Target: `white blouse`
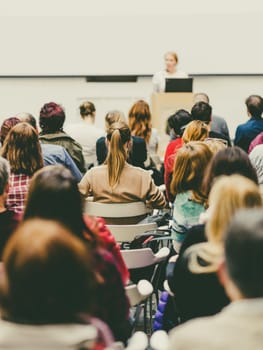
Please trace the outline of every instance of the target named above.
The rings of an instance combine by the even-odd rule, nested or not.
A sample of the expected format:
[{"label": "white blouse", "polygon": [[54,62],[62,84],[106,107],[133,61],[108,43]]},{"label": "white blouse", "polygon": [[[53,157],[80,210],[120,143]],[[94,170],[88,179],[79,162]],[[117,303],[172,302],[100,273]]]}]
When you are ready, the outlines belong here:
[{"label": "white blouse", "polygon": [[165,90],[165,83],[166,83],[165,79],[168,78],[188,78],[188,74],[182,71],[178,70],[177,69],[175,73],[170,73],[164,70],[163,70],[154,74],[152,81],[153,83],[153,91],[156,92],[164,92]]}]

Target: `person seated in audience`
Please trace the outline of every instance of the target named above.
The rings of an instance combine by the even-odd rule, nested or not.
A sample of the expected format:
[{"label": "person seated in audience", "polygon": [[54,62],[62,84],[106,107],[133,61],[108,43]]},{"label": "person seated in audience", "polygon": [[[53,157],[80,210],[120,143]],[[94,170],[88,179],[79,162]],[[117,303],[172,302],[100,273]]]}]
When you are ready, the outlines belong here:
[{"label": "person seated in audience", "polygon": [[[220,117],[221,116],[212,115],[211,130],[211,131],[225,136],[226,139],[230,142],[229,128],[228,127],[227,123],[224,118]],[[196,93],[195,92],[193,101],[195,105],[198,102],[204,102],[208,104],[210,103],[210,101],[208,96],[206,93],[200,92],[202,93]]]},{"label": "person seated in audience", "polygon": [[85,164],[81,145],[66,133],[63,131],[63,127],[65,120],[65,113],[62,107],[54,102],[50,102],[45,104],[40,111],[39,123],[41,128],[41,132],[39,135],[39,139],[41,143],[52,144],[63,146],[67,151],[77,166],[79,170],[83,173],[85,172]]},{"label": "person seated in audience", "polygon": [[[127,161],[129,164],[145,169],[144,163],[147,158],[147,152],[145,140],[140,137],[132,136],[132,142]],[[98,139],[96,143],[96,148],[97,160],[99,165],[104,163],[107,157],[108,152],[107,147],[106,137],[104,136]],[[120,121],[125,123],[125,118],[124,114],[120,111],[116,110],[112,110],[107,113],[105,117],[105,127],[106,133],[112,124]]]},{"label": "person seated in audience", "polygon": [[253,150],[253,149],[259,145],[262,145],[263,143],[263,132],[262,132],[259,134],[251,141],[248,151],[249,155]]},{"label": "person seated in audience", "polygon": [[7,241],[17,226],[20,220],[20,215],[12,210],[8,209],[6,206],[6,201],[8,196],[9,188],[9,183],[10,169],[9,164],[6,159],[0,156],[0,229],[0,261],[2,257],[3,250]]},{"label": "person seated in audience", "polygon": [[166,189],[166,195],[169,201],[173,203],[174,197],[174,196],[171,192],[171,184],[172,176],[174,168],[174,164],[177,152],[181,148],[183,144],[186,144],[191,141],[201,141],[205,140],[208,135],[208,128],[206,124],[198,120],[194,120],[196,121],[191,121],[185,128],[182,137],[182,144],[180,147],[179,145],[175,148],[173,153],[167,158],[164,164],[164,181]]},{"label": "person seated in audience", "polygon": [[262,194],[263,195],[263,154],[263,144],[255,147],[249,155],[249,160],[250,158],[251,163],[255,169],[257,174],[258,180]]},{"label": "person seated in audience", "polygon": [[25,205],[25,201],[28,190],[29,183],[32,176],[37,170],[43,167],[43,162],[42,153],[36,130],[31,126],[28,123],[20,122],[10,130],[5,139],[3,146],[0,151],[0,155],[8,160],[11,167],[10,184],[7,201],[7,206],[11,209],[17,212],[23,212]]},{"label": "person seated in audience", "polygon": [[198,317],[211,315],[217,313],[228,303],[228,299],[218,282],[216,275],[222,252],[222,248],[223,234],[235,212],[241,208],[262,207],[262,200],[258,186],[250,180],[242,176],[237,175],[226,176],[220,177],[215,183],[209,196],[209,217],[204,229],[206,242],[197,243],[192,233],[192,245],[183,246],[176,261],[172,277],[169,278],[169,285],[175,296],[176,305],[178,308],[181,321],[184,322],[190,319]]},{"label": "person seated in audience", "polygon": [[171,140],[167,146],[165,153],[164,160],[164,167],[166,167],[169,156],[174,154],[176,149],[181,147],[183,144],[182,136],[186,126],[192,121],[192,118],[189,112],[183,109],[179,109],[176,113],[172,115],[168,118],[167,122],[169,126],[169,132],[171,136]]},{"label": "person seated in audience", "polygon": [[212,157],[212,153],[209,148],[205,143],[192,141],[184,145],[177,153],[174,164],[174,169],[171,184],[171,192],[175,197],[173,205],[172,237],[174,241],[174,248],[176,252],[178,252],[185,237],[185,234],[189,228],[198,222],[200,214],[205,211],[205,209],[207,198],[202,191],[201,186],[206,169]]},{"label": "person seated in audience", "polygon": [[112,344],[113,339],[111,333],[104,323],[92,317],[97,285],[97,277],[94,272],[92,259],[88,247],[79,239],[73,235],[71,231],[58,222],[39,219],[32,219],[22,224],[10,239],[4,251],[3,259],[4,267],[1,272],[1,287],[0,291],[1,311],[0,328],[1,326],[0,343],[0,349],[75,349],[80,348],[101,349]]},{"label": "person seated in audience", "polygon": [[263,121],[262,117],[263,109],[263,100],[261,96],[257,95],[251,95],[245,101],[247,109],[247,113],[249,120],[245,123],[238,126],[235,134],[234,145],[238,146],[246,152],[248,152],[250,144],[255,138],[258,135],[263,131]]},{"label": "person seated in audience", "polygon": [[199,120],[207,124],[209,128],[209,137],[211,138],[215,138],[225,140],[228,146],[231,146],[231,142],[229,138],[228,138],[223,134],[211,130],[212,116],[212,108],[208,103],[201,101],[196,103],[195,104],[191,109],[191,113],[193,120]]},{"label": "person seated in audience", "polygon": [[[58,145],[48,144],[43,144],[42,142],[41,146],[42,154],[45,167],[47,165],[61,164],[67,167],[78,181],[80,181],[82,177],[81,173],[72,159],[64,147]],[[29,113],[24,112],[22,113],[18,113],[15,118],[10,118],[4,121],[2,125],[1,131],[3,127],[3,132],[1,132],[2,144],[10,129],[15,125],[22,121],[30,124],[38,133],[37,122],[34,116]]]},{"label": "person seated in audience", "polygon": [[111,124],[107,134],[108,154],[105,164],[90,169],[84,176],[79,184],[79,190],[84,197],[93,196],[93,200],[97,202],[108,203],[124,203],[142,201],[154,208],[164,208],[166,203],[162,193],[154,183],[149,172],[138,167],[135,167],[127,163],[127,160],[131,143],[131,133],[129,128],[126,123],[122,122]]},{"label": "person seated in audience", "polygon": [[0,136],[1,146],[3,146],[4,142],[5,139],[7,135],[11,128],[20,122],[20,119],[16,117],[12,117],[5,119],[2,124],[0,130]]},{"label": "person seated in audience", "polygon": [[82,119],[80,122],[66,125],[65,129],[68,134],[82,146],[86,169],[88,169],[96,164],[96,142],[98,138],[104,136],[104,129],[99,128],[95,125],[96,111],[95,107],[93,103],[89,101],[86,101],[81,104],[79,108],[80,112],[80,115]]},{"label": "person seated in audience", "polygon": [[130,334],[129,311],[129,303],[126,296],[124,288],[129,279],[129,274],[126,266],[120,253],[120,249],[115,240],[105,225],[102,219],[83,216],[83,205],[81,196],[78,190],[77,182],[68,170],[61,165],[45,167],[35,174],[30,184],[26,207],[24,214],[24,220],[31,218],[39,218],[55,220],[60,222],[69,229],[89,246],[94,262],[94,268],[100,279],[100,283],[96,290],[94,302],[93,300],[94,311],[93,315],[104,321],[108,324],[117,340],[126,341]]},{"label": "person seated in audience", "polygon": [[251,162],[246,152],[239,147],[233,146],[233,147],[220,150],[212,159],[204,176],[203,189],[207,196],[211,189],[214,179],[222,175],[226,175],[239,174],[248,178],[258,184],[258,180],[256,171]]},{"label": "person seated in audience", "polygon": [[132,136],[135,136],[143,138],[145,140],[147,148],[147,159],[145,163],[145,167],[150,167],[151,163],[151,158],[157,155],[158,146],[159,142],[159,137],[158,130],[152,127],[151,114],[149,104],[142,100],[140,100],[133,104],[128,114],[128,122],[131,132]]},{"label": "person seated in audience", "polygon": [[[237,349],[241,350],[254,349],[261,349],[263,341],[262,323],[263,315],[263,289],[262,284],[263,278],[262,274],[263,258],[263,223],[262,208],[243,210],[237,213],[224,233],[224,261],[219,265],[218,272],[219,279],[232,303],[216,315],[191,321],[180,327],[175,328],[170,334],[170,340],[168,349],[193,350],[209,349],[213,350]],[[209,293],[207,298],[211,298],[211,293]]]}]

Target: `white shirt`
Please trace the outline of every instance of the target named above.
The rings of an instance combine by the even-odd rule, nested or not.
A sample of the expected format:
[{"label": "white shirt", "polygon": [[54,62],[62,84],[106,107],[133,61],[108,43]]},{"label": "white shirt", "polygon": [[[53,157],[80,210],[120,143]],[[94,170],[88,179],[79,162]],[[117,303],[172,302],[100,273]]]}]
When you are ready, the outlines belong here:
[{"label": "white shirt", "polygon": [[153,91],[156,92],[164,92],[165,90],[165,79],[168,78],[188,78],[188,74],[182,71],[178,70],[175,71],[177,72],[171,73],[170,73],[164,70],[163,70],[154,74],[152,81],[153,83]]},{"label": "white shirt", "polygon": [[83,153],[85,161],[85,166],[88,167],[91,163],[96,164],[96,143],[97,139],[105,135],[105,131],[83,120],[79,123],[69,124],[65,127],[65,131],[83,147]]}]

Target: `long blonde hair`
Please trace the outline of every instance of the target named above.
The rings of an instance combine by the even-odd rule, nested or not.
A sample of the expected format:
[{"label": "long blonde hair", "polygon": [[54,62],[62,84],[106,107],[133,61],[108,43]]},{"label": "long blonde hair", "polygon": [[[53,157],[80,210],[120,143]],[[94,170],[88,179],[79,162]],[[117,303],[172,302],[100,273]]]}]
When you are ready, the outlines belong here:
[{"label": "long blonde hair", "polygon": [[[259,188],[253,181],[240,175],[234,174],[236,175],[224,176],[218,178],[213,186],[209,195],[209,204],[210,218],[206,225],[206,234],[209,241],[216,243],[221,243],[223,239],[223,235],[235,212],[239,209],[245,208],[262,207],[262,200]],[[262,214],[263,216],[263,209]]]},{"label": "long blonde hair", "polygon": [[141,100],[140,100],[135,103],[134,104],[131,108],[128,115],[129,126],[131,130],[132,135],[135,136],[142,137],[145,141],[148,144],[150,140],[152,130],[151,119],[150,107],[149,106],[145,101]]},{"label": "long blonde hair", "polygon": [[119,181],[122,172],[126,162],[128,155],[128,149],[125,149],[125,144],[131,140],[131,133],[128,125],[124,122],[119,121],[119,122],[112,124],[109,128],[107,132],[107,139],[109,143],[109,148],[107,157],[105,162],[108,168],[108,175],[109,183],[110,187],[114,187]]}]

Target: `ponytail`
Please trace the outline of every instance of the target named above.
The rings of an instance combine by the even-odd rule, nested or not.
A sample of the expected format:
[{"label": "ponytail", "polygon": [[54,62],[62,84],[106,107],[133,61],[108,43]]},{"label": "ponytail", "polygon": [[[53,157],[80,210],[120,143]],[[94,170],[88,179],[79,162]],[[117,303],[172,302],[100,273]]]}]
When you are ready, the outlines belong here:
[{"label": "ponytail", "polygon": [[128,156],[127,152],[123,146],[130,140],[131,136],[130,131],[126,123],[122,122],[112,124],[107,133],[107,138],[110,143],[110,146],[108,151],[108,155],[106,161],[108,168],[108,175],[109,183],[110,187],[114,187],[119,181],[122,172],[126,162]]}]

